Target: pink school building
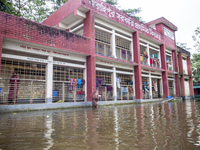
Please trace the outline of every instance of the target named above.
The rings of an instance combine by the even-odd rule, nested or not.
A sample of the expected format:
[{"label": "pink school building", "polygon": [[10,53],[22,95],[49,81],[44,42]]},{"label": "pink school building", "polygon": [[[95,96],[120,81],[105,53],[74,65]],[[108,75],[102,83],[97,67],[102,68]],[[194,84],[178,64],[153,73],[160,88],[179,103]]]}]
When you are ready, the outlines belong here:
[{"label": "pink school building", "polygon": [[[50,105],[52,107],[64,107],[82,105],[91,105],[92,96],[96,89],[101,96],[101,100],[100,104],[115,103],[124,103],[156,101],[171,97],[194,97],[191,65],[189,52],[176,46],[175,37],[176,26],[163,17],[144,24],[106,3],[99,0],[69,0],[41,24],[14,16],[6,13],[0,12],[0,58],[1,62],[0,66],[1,70],[0,83],[0,107],[9,107],[10,103],[18,105],[22,104],[27,107]],[[14,80],[12,75],[14,71],[18,73]]]}]

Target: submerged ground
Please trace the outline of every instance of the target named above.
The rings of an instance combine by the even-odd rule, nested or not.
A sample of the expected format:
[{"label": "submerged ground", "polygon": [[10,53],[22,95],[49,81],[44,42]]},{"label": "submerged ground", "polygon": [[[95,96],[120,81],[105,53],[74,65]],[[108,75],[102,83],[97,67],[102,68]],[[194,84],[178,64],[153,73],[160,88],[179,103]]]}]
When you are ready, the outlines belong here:
[{"label": "submerged ground", "polygon": [[200,114],[200,102],[192,101],[182,102],[178,101],[176,102],[172,102],[151,104],[111,106],[101,106],[97,109],[91,108],[63,109],[47,111],[16,112],[0,114],[0,149],[10,149],[21,150],[34,149],[79,150],[84,150],[89,149],[94,150],[119,150],[156,149],[164,150],[175,149],[200,149],[200,124],[199,120]]}]

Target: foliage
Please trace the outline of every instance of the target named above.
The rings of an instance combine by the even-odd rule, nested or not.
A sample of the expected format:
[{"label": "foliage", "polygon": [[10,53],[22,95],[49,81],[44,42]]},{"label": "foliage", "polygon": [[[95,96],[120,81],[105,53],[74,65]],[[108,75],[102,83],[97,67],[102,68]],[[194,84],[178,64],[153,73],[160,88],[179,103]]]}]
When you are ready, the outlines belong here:
[{"label": "foliage", "polygon": [[13,14],[17,16],[38,22],[41,22],[51,14],[54,12],[68,0],[0,0],[0,11],[2,11],[8,13]]},{"label": "foliage", "polygon": [[115,7],[118,5],[118,0],[106,0],[105,2]]},{"label": "foliage", "polygon": [[141,8],[136,8],[138,9],[121,9],[121,11],[122,11],[128,15],[138,20],[143,22],[141,17],[135,15],[138,14],[141,12]]},{"label": "foliage", "polygon": [[192,67],[193,78],[193,82],[198,83],[196,82],[200,82],[200,76],[199,78],[200,72],[200,54],[196,54],[198,53],[194,54],[193,53],[191,61]]},{"label": "foliage", "polygon": [[177,46],[178,46],[186,50],[189,50],[192,49],[187,47],[187,43],[183,43],[177,42]]},{"label": "foliage", "polygon": [[200,27],[197,27],[196,31],[195,29],[195,34],[196,35],[192,36],[193,40],[197,43],[193,46],[195,47],[197,52],[200,52]]},{"label": "foliage", "polygon": [[54,12],[66,2],[69,0],[51,0],[52,6],[53,4],[52,11],[49,13],[52,14]]},{"label": "foliage", "polygon": [[4,12],[18,16],[22,16],[21,15],[16,13],[16,9],[15,9],[11,0],[0,0],[0,11]]},{"label": "foliage", "polygon": [[[142,18],[138,16],[135,15],[138,14],[141,12],[141,8],[137,8],[135,9],[121,9],[121,11],[122,11],[131,17],[132,17],[144,23],[144,21],[142,21]],[[119,6],[118,5],[118,0],[106,0],[105,2],[115,7]]]},{"label": "foliage", "polygon": [[47,3],[43,0],[36,0],[32,1],[31,2],[29,1],[28,5],[21,10],[24,10],[25,14],[23,14],[24,16],[24,18],[31,20],[33,20],[37,22],[41,22],[49,16],[49,13],[48,13],[50,10],[46,4]]}]

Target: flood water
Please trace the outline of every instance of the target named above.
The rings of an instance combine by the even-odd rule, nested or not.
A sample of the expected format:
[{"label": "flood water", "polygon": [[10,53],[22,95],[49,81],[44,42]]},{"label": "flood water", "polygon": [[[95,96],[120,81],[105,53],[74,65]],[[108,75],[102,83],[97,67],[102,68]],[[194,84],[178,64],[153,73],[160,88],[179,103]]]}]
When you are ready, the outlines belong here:
[{"label": "flood water", "polygon": [[7,113],[0,114],[0,149],[5,150],[25,150],[30,149],[41,150],[45,149],[58,150],[127,150],[157,150],[180,150],[191,150],[200,149],[200,102],[189,101],[187,102],[157,103],[155,104],[131,105],[109,106],[101,106],[97,109],[91,108],[84,108],[68,109],[45,111],[17,112]]}]

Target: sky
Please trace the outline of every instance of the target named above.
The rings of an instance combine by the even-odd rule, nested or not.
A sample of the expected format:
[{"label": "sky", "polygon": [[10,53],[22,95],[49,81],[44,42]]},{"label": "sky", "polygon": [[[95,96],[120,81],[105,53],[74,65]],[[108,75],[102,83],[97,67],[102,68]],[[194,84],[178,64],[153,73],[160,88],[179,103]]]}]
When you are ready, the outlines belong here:
[{"label": "sky", "polygon": [[194,31],[197,27],[200,27],[200,0],[118,0],[118,4],[120,7],[120,9],[126,8],[125,9],[131,8],[132,9],[137,8],[141,8],[142,11],[140,12],[138,16],[142,17],[142,20],[146,22],[146,23],[159,18],[164,17],[165,18],[176,26],[178,27],[178,31],[175,32],[176,40],[176,42],[185,43],[187,43],[187,48],[191,48],[190,52],[195,54],[195,48],[193,47],[195,43],[191,37],[195,34]]}]

